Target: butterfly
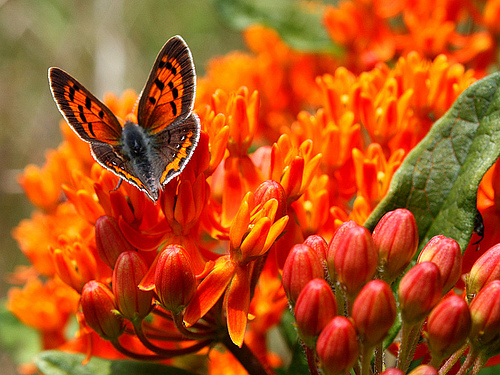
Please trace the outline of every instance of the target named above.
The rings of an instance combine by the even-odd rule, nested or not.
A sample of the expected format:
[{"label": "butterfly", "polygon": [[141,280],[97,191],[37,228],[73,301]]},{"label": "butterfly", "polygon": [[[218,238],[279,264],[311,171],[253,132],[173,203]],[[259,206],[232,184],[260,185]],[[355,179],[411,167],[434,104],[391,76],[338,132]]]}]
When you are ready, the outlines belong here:
[{"label": "butterfly", "polygon": [[193,112],[196,84],[196,73],[191,53],[185,41],[179,36],[174,36],[167,41],[159,53],[146,83],[138,99],[136,122],[119,120],[113,112],[72,76],[57,67],[49,68],[49,82],[53,97],[61,113],[71,127],[81,139],[89,143],[92,154],[98,163],[146,193],[149,198],[156,202],[164,185],[180,174],[192,156],[200,136],[200,121]]}]

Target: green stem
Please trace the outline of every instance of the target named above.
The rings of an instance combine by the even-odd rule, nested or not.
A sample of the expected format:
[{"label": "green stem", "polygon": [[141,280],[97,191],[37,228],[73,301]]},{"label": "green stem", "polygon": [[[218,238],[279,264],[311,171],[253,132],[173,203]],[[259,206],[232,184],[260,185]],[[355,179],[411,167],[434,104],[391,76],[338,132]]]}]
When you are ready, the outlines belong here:
[{"label": "green stem", "polygon": [[140,354],[132,352],[125,348],[119,343],[118,339],[114,339],[116,340],[111,340],[112,345],[120,352],[130,358],[132,358],[138,360],[160,360],[165,358],[159,355],[150,355]]},{"label": "green stem", "polygon": [[448,373],[455,364],[460,359],[467,348],[469,344],[468,342],[465,344],[458,350],[449,357],[449,358],[443,365],[439,370],[439,375],[444,375]]},{"label": "green stem", "polygon": [[311,375],[319,375],[318,369],[317,366],[316,353],[314,349],[307,347],[309,346],[304,345],[304,349],[306,354],[307,361]]},{"label": "green stem", "polygon": [[469,352],[464,362],[459,370],[456,375],[465,375],[470,369],[474,363],[479,353],[471,346],[470,347]]},{"label": "green stem", "polygon": [[371,372],[370,368],[371,366],[371,358],[375,347],[367,348],[363,345],[362,345],[361,366],[361,372],[360,370],[361,375],[369,375]]},{"label": "green stem", "polygon": [[380,374],[383,370],[384,365],[383,354],[384,354],[383,347],[383,342],[378,343],[375,348],[374,364],[375,374]]}]

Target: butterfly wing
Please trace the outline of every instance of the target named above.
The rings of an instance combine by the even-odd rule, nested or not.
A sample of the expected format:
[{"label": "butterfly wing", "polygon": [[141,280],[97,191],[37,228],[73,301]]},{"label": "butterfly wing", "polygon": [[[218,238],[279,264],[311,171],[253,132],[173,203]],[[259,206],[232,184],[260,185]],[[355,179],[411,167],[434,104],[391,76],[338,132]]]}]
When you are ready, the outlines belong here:
[{"label": "butterfly wing", "polygon": [[182,122],[169,126],[163,131],[155,136],[153,147],[157,154],[155,159],[157,164],[155,170],[159,172],[157,177],[162,186],[181,173],[184,168],[189,161],[197,145],[200,135],[200,122],[197,116],[193,112]]},{"label": "butterfly wing", "polygon": [[179,123],[188,117],[193,108],[195,94],[196,78],[193,60],[188,46],[180,36],[174,36],[168,40],[159,53],[140,98],[137,113],[139,125],[146,129],[151,136],[162,131],[170,125]]},{"label": "butterfly wing", "polygon": [[54,67],[49,69],[49,77],[50,87],[55,101],[60,111],[68,123],[79,136],[85,141],[91,143],[106,143],[112,145],[119,145],[122,129],[118,120],[110,110],[81,84],[74,78],[59,68]]},{"label": "butterfly wing", "polygon": [[130,161],[123,157],[120,146],[115,146],[105,143],[91,143],[91,150],[94,157],[101,165],[127,181],[146,193],[153,201],[158,200],[158,191],[152,191],[137,177],[132,172],[134,169]]}]

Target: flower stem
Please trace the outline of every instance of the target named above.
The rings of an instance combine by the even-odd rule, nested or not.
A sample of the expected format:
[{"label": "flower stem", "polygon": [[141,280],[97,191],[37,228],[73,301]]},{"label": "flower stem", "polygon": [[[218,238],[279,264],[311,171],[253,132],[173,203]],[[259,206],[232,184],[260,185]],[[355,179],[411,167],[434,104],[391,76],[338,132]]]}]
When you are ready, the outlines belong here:
[{"label": "flower stem", "polygon": [[255,355],[245,343],[243,343],[241,348],[237,346],[233,343],[228,335],[226,335],[222,342],[225,346],[242,365],[248,373],[250,375],[269,375],[274,373],[269,369],[267,370]]},{"label": "flower stem", "polygon": [[304,345],[304,348],[310,373],[312,375],[319,375],[318,369],[317,366],[316,353],[314,349],[307,347],[309,346]]},{"label": "flower stem", "polygon": [[469,344],[467,343],[454,353],[449,358],[443,365],[439,370],[439,375],[444,375],[448,373],[455,364],[460,359],[467,348]]}]

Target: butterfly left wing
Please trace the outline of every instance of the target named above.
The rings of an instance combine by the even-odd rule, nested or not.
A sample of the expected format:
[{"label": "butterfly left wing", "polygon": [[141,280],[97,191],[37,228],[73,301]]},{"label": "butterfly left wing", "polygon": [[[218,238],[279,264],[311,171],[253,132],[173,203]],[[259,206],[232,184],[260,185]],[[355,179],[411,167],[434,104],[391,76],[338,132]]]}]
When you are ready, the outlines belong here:
[{"label": "butterfly left wing", "polygon": [[174,36],[168,40],[158,55],[147,82],[141,94],[137,112],[138,124],[144,128],[152,135],[159,133],[172,124],[180,123],[189,116],[193,108],[195,94],[196,78],[193,60],[188,46],[180,36]]},{"label": "butterfly left wing", "polygon": [[124,158],[119,146],[114,146],[103,143],[91,143],[91,150],[94,157],[102,166],[124,179],[144,192],[154,201],[158,201],[158,189],[150,189],[132,172],[134,169],[130,161]]},{"label": "butterfly left wing", "polygon": [[64,71],[55,67],[49,68],[49,76],[50,88],[54,99],[61,113],[68,123],[81,139],[90,143],[106,143],[112,145],[119,145],[122,129],[118,120],[108,107],[95,97],[95,96],[73,77]]}]

